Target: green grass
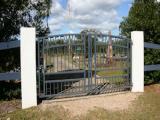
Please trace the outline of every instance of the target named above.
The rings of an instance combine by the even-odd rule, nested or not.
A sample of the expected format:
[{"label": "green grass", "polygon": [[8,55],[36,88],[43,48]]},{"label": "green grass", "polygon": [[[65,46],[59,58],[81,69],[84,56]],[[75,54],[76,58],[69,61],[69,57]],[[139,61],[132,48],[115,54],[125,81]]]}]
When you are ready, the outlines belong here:
[{"label": "green grass", "polygon": [[76,120],[74,119],[79,120],[160,120],[160,112],[159,114],[160,108],[160,85],[155,85],[157,86],[152,86],[147,88],[144,94],[142,95],[136,100],[132,104],[128,110],[120,111],[109,111],[99,108],[93,111],[89,111],[89,113],[85,115],[81,116],[77,116],[73,118],[68,111],[61,107],[54,107],[51,111],[48,107],[47,111],[43,111],[39,109],[38,108],[38,107],[25,110],[19,110],[8,114],[2,115],[0,115],[0,118],[5,120],[5,119],[9,118],[12,120],[30,120],[28,119],[37,120]]},{"label": "green grass", "polygon": [[[116,70],[112,71],[113,70],[109,71],[103,71],[97,72],[97,76],[98,75],[102,77],[103,77],[108,76],[106,77],[119,76],[124,75],[127,73],[124,71],[120,70]],[[106,80],[107,80],[111,83],[113,84],[120,85],[126,82],[126,79],[121,77],[117,78],[113,79],[115,80],[107,78]]]},{"label": "green grass", "polygon": [[118,70],[111,71],[113,70],[109,71],[103,71],[97,72],[97,75],[104,77],[107,76],[114,76],[123,75],[127,72],[120,70],[122,71]]},{"label": "green grass", "polygon": [[7,120],[5,119],[10,118],[12,120],[62,120],[66,119],[64,120],[69,120],[70,116],[68,112],[68,110],[67,112],[64,108],[57,106],[55,107],[51,110],[46,110],[44,111],[40,109],[37,107],[38,108],[34,107],[26,110],[18,110],[15,112],[4,115],[0,115],[0,120],[2,119],[3,120]]},{"label": "green grass", "polygon": [[10,81],[1,81],[0,84],[0,102],[1,100],[5,100],[20,99],[21,97],[21,83],[20,82]]},{"label": "green grass", "polygon": [[79,118],[82,120],[160,120],[160,113],[159,115],[160,107],[160,95],[155,93],[145,93],[144,95],[139,97],[138,101],[135,102],[129,110],[119,111],[117,112],[109,111],[99,108],[96,109],[98,110],[91,111],[86,115]]}]

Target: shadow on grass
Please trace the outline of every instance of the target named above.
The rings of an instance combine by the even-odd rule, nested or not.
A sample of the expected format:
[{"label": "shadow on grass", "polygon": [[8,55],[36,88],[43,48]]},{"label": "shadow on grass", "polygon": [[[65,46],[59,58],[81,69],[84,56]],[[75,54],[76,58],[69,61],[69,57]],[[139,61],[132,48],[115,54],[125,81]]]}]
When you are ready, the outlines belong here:
[{"label": "shadow on grass", "polygon": [[144,86],[149,86],[153,85],[160,84],[160,81],[146,81],[148,82],[144,82]]},{"label": "shadow on grass", "polygon": [[0,81],[0,100],[8,100],[17,99],[21,99],[21,83],[18,81]]}]

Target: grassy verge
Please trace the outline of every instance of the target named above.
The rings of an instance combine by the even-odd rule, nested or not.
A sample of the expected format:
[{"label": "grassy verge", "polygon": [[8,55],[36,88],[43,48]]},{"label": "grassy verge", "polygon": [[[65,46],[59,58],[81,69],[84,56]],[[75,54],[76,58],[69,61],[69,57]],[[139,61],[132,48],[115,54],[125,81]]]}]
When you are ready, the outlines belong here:
[{"label": "grassy verge", "polygon": [[3,115],[0,115],[0,120],[5,120],[9,118],[12,120],[69,120],[71,118],[68,111],[67,112],[64,108],[57,106],[55,107],[51,110],[47,109],[49,110],[44,111],[40,109],[37,106],[37,108],[35,107],[30,109],[24,110],[18,110],[15,112]]},{"label": "grassy verge", "polygon": [[[116,70],[112,71],[103,71],[97,72],[97,75],[103,77],[107,76],[108,77],[117,76],[121,76],[126,74],[126,72],[121,70]],[[106,81],[107,79],[110,83],[118,85],[124,84],[126,81],[126,79],[121,77],[117,78],[113,79],[115,80],[107,78]]]},{"label": "grassy verge", "polygon": [[42,110],[37,107],[38,108],[33,108],[25,110],[19,110],[8,114],[0,115],[0,118],[5,120],[5,119],[9,118],[12,120],[19,120],[24,119],[29,120],[27,119],[38,120],[40,119],[45,120],[76,120],[74,119],[81,120],[160,120],[160,112],[159,114],[160,108],[160,86],[158,83],[157,85],[153,85],[145,87],[145,93],[138,98],[130,107],[128,110],[120,111],[109,111],[99,108],[93,111],[89,111],[89,113],[85,115],[81,116],[77,116],[73,118],[68,111],[61,107],[55,107],[50,110],[48,107],[47,111],[45,111]]},{"label": "grassy verge", "polygon": [[103,77],[104,75],[104,77],[107,76],[116,76],[123,75],[127,72],[120,70],[122,71],[118,70],[111,71],[113,70],[109,71],[101,71],[96,74]]},{"label": "grassy verge", "polygon": [[139,98],[137,102],[132,105],[133,107],[128,110],[124,111],[112,112],[114,111],[108,111],[100,108],[96,108],[98,109],[94,111],[91,111],[85,116],[80,117],[80,120],[98,120],[96,119],[103,120],[160,120],[160,113],[159,115],[160,107],[160,102],[159,104],[160,99],[160,95],[159,95],[155,93],[145,93],[144,95]]},{"label": "grassy verge", "polygon": [[99,108],[96,109],[98,110],[90,111],[87,115],[79,117],[80,119],[81,120],[115,120],[160,120],[160,113],[159,115],[160,107],[160,85],[150,85],[152,86],[147,86],[145,89],[145,93],[136,100],[135,103],[132,104],[132,108],[131,106],[130,109],[122,111],[112,112],[114,111],[109,111]]}]

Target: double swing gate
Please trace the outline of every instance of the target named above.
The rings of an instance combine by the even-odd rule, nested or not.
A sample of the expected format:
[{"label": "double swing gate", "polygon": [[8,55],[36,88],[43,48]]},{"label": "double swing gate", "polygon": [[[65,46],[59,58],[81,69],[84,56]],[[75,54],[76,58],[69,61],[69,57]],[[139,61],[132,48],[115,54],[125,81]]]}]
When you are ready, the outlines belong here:
[{"label": "double swing gate", "polygon": [[37,84],[38,96],[42,98],[53,98],[68,97],[86,95],[92,95],[113,92],[120,91],[129,90],[131,85],[130,78],[130,74],[131,64],[130,60],[131,56],[130,51],[130,40],[120,37],[102,34],[87,32],[89,33],[73,34],[68,34],[56,35],[45,37],[38,38],[37,43],[37,53],[38,59],[37,64],[38,72],[37,76],[38,80]]}]

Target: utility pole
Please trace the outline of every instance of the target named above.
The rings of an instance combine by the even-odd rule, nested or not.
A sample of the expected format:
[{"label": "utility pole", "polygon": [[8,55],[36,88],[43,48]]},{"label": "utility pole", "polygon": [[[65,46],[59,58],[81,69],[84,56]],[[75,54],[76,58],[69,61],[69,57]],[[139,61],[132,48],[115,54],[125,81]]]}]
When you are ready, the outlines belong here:
[{"label": "utility pole", "polygon": [[[67,0],[67,12],[68,10],[67,18],[72,18],[71,17],[71,1],[69,0]],[[69,59],[71,55],[71,38],[69,34]],[[69,20],[70,20],[71,19],[69,19]]]},{"label": "utility pole", "polygon": [[112,42],[112,34],[110,30],[108,34],[109,36],[109,37],[108,41],[109,39],[108,43],[108,47],[106,51],[107,51],[107,57],[106,55],[108,64],[111,64],[112,62],[113,53]]}]

